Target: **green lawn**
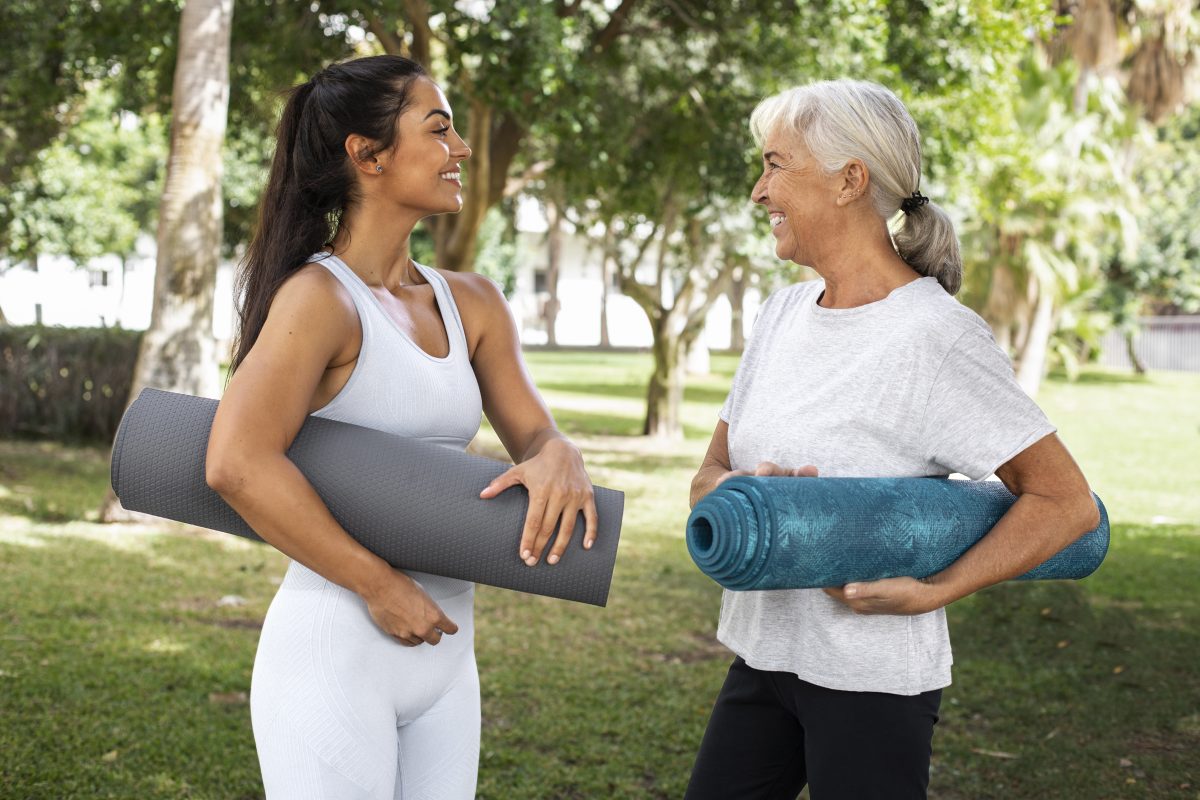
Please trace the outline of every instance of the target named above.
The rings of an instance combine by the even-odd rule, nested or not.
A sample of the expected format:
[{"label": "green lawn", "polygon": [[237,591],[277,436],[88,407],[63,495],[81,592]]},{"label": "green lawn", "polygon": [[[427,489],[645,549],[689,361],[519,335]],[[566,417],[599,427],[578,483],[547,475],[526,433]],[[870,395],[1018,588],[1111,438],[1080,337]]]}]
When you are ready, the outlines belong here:
[{"label": "green lawn", "polygon": [[[1143,381],[1095,371],[1076,384],[1050,381],[1040,400],[1109,509],[1115,528],[1109,559],[1096,575],[1079,583],[1023,583],[993,587],[950,608],[956,665],[936,736],[931,795],[936,798],[1200,798],[1200,590],[1200,376],[1156,374]],[[232,537],[137,526],[100,526],[87,521],[108,481],[103,450],[0,441],[0,798],[253,798],[261,795],[245,698],[260,622],[286,564],[279,553]],[[682,795],[694,753],[730,655],[712,639],[720,591],[691,565],[681,540],[688,481],[702,454],[735,361],[715,359],[716,376],[691,383],[685,405],[688,440],[663,449],[637,439],[648,356],[541,353],[530,356],[532,368],[563,428],[579,438],[595,481],[627,492],[625,525],[610,604],[600,609],[480,587],[477,640],[485,718],[479,792],[481,798],[676,798]],[[228,595],[244,599],[244,605],[219,604]],[[496,446],[485,430],[483,448]]]}]

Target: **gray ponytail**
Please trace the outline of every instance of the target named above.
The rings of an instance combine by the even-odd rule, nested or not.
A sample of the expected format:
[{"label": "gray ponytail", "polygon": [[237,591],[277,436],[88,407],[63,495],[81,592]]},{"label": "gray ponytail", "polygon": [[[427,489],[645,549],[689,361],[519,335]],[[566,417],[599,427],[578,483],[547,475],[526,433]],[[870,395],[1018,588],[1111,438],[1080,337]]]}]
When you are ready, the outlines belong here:
[{"label": "gray ponytail", "polygon": [[[798,133],[818,163],[829,173],[840,171],[850,159],[864,161],[871,176],[871,205],[885,221],[896,215],[903,201],[918,189],[920,178],[920,140],[916,124],[901,101],[889,89],[871,82],[842,79],[825,81],[787,90],[762,101],[752,114],[750,124],[756,142],[761,145],[768,132],[783,123]],[[958,240],[948,215],[930,202],[910,210],[892,237],[899,255],[919,274],[936,278],[948,293],[956,294],[962,282],[962,265]]]}]

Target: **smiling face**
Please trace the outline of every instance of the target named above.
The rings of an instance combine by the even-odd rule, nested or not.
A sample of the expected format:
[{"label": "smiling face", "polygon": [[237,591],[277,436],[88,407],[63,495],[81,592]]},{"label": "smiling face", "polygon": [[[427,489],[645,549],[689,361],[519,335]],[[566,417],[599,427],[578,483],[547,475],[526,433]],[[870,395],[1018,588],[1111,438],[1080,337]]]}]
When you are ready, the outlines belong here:
[{"label": "smiling face", "polygon": [[461,163],[471,155],[471,150],[454,128],[452,112],[443,91],[428,78],[416,78],[411,88],[410,106],[400,116],[397,123],[397,143],[391,151],[378,154],[377,163],[384,169],[377,173],[378,186],[393,202],[426,215],[460,211],[463,204]]},{"label": "smiling face", "polygon": [[819,166],[797,133],[776,128],[765,137],[763,144],[763,173],[753,188],[751,198],[754,203],[765,206],[769,214],[778,258],[812,266],[843,223],[838,214],[841,198],[845,197],[845,177],[842,173],[826,174]]}]

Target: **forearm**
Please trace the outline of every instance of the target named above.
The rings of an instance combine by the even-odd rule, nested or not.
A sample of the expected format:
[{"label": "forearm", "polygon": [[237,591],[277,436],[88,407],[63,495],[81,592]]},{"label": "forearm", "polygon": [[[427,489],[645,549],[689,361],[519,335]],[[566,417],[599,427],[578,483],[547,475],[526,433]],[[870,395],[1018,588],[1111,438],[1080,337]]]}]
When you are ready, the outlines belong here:
[{"label": "forearm", "polygon": [[366,597],[379,579],[392,569],[386,562],[355,541],[338,523],[300,470],[283,454],[262,457],[222,478],[217,492],[264,540],[285,554],[333,582]]},{"label": "forearm", "polygon": [[1091,496],[1059,498],[1023,493],[992,530],[950,566],[925,581],[938,589],[943,606],[988,586],[1014,578],[1038,566],[1098,523],[1098,512]]},{"label": "forearm", "polygon": [[703,463],[691,483],[689,503],[693,508],[701,499],[712,491],[726,474],[730,471],[728,467],[715,463]]}]

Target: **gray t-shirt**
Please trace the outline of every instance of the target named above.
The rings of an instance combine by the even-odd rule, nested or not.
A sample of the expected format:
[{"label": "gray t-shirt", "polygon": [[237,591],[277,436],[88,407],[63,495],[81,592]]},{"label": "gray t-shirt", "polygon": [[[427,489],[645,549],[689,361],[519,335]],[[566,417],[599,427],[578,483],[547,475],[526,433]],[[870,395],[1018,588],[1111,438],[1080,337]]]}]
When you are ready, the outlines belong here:
[{"label": "gray t-shirt", "polygon": [[[730,462],[734,469],[752,469],[765,460],[790,468],[813,464],[823,477],[904,477],[943,476],[957,472],[979,480],[1055,429],[1015,381],[1010,359],[996,344],[987,323],[944,291],[934,278],[924,277],[894,290],[885,299],[850,309],[829,309],[816,305],[825,285],[819,280],[792,285],[773,293],[763,307],[720,416],[727,422]],[[811,683],[834,689],[912,695],[949,685],[952,657],[944,609],[916,616],[858,615],[819,589],[724,592],[717,638],[756,669],[790,672]]]}]

